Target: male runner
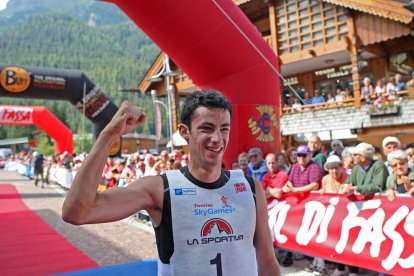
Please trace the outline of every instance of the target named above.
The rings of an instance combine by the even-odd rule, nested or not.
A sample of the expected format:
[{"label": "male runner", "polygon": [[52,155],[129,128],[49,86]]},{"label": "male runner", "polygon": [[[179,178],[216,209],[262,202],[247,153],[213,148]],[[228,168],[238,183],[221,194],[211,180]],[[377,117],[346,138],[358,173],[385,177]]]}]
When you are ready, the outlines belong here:
[{"label": "male runner", "polygon": [[264,193],[259,182],[247,181],[241,170],[227,171],[221,168],[223,155],[229,141],[232,107],[228,100],[219,92],[211,90],[194,92],[184,103],[179,132],[188,143],[191,158],[188,165],[180,170],[167,171],[166,176],[150,176],[139,179],[124,188],[110,189],[100,193],[96,192],[104,164],[113,143],[122,135],[128,133],[145,120],[146,116],[142,109],[127,102],[123,103],[111,121],[101,133],[75,178],[71,188],[63,205],[63,219],[73,224],[101,223],[123,219],[141,210],[147,210],[150,216],[155,229],[159,258],[158,275],[280,275],[279,267],[274,253],[267,222],[267,212]]}]

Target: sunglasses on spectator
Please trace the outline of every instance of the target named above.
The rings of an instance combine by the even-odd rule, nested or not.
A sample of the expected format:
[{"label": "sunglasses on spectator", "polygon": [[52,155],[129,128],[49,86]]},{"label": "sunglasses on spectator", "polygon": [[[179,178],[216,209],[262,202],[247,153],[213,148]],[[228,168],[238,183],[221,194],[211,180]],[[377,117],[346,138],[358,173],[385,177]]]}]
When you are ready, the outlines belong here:
[{"label": "sunglasses on spectator", "polygon": [[398,166],[397,165],[401,166],[405,166],[406,164],[406,162],[404,161],[398,161],[400,162],[395,162],[390,165],[393,169],[394,168]]},{"label": "sunglasses on spectator", "polygon": [[307,154],[297,154],[297,158],[298,157],[306,158],[307,156]]},{"label": "sunglasses on spectator", "polygon": [[252,154],[248,157],[253,158],[257,158],[258,156],[258,154]]},{"label": "sunglasses on spectator", "polygon": [[333,144],[332,146],[334,147],[339,146],[341,145],[337,144]]}]

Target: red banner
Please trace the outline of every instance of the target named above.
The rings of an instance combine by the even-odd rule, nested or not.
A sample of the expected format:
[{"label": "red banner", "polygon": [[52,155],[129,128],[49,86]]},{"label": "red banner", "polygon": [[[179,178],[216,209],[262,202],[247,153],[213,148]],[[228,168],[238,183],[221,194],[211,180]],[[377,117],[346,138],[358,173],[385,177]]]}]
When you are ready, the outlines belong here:
[{"label": "red banner", "polygon": [[29,125],[33,123],[33,108],[27,107],[26,107],[1,106],[3,107],[0,107],[0,124],[10,124],[25,125]]},{"label": "red banner", "polygon": [[375,196],[365,197],[361,195],[349,197],[342,195],[327,194],[321,195],[316,192],[312,193],[289,195],[268,205],[269,224],[274,242],[277,246],[338,262],[396,275],[414,275],[414,249],[410,247],[414,242],[414,202],[412,197],[397,197],[392,203],[384,196]]}]

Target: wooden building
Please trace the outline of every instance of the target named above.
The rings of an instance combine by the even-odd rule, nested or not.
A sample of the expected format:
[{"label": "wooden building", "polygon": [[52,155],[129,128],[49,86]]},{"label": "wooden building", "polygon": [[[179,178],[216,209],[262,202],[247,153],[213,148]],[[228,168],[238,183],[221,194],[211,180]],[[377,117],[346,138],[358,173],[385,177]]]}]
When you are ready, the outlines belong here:
[{"label": "wooden building", "polygon": [[[316,109],[312,106],[300,109],[307,112],[296,112],[290,108],[285,108],[281,117],[281,132],[285,148],[304,141],[310,133],[329,132],[324,141],[336,138],[349,140],[349,142],[366,141],[379,146],[383,137],[390,135],[398,136],[405,143],[414,143],[414,117],[410,111],[414,105],[414,91],[407,89],[401,96],[405,97],[397,114],[387,115],[377,117],[369,115],[369,107],[365,102],[361,102],[360,92],[362,80],[367,77],[373,81],[374,87],[376,80],[383,78],[388,79],[396,74],[401,74],[404,80],[409,81],[414,68],[414,3],[408,0],[239,0],[234,0],[259,31],[279,58],[281,72],[284,78],[281,82],[281,103],[286,104],[289,97],[304,97],[305,90],[311,97],[316,89],[324,94],[335,93],[337,88],[348,89],[353,92],[353,97],[338,105],[331,106],[325,105]],[[173,111],[173,126],[177,124],[181,99],[197,88],[184,72],[171,63],[172,69],[178,72],[178,76],[169,78],[176,90],[172,101]],[[159,97],[165,96],[164,82],[152,83],[146,80],[161,70],[164,56],[161,52],[137,88],[144,94],[155,88]]]}]

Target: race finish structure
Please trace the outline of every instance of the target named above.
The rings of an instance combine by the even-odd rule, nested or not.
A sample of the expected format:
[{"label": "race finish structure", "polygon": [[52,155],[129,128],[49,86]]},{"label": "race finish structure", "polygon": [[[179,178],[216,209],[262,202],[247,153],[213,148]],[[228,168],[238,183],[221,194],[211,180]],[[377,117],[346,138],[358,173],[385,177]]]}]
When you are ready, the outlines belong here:
[{"label": "race finish structure", "polygon": [[[109,122],[118,109],[118,108],[82,71],[75,70],[29,67],[27,66],[0,66],[0,96],[5,97],[9,97],[54,100],[66,100],[72,103],[82,114],[85,108],[85,116],[93,122],[93,135],[95,139]],[[117,155],[120,151],[121,145],[120,141],[113,146],[110,155]]]},{"label": "race finish structure", "polygon": [[241,151],[247,151],[252,147],[260,147],[265,153],[272,152],[278,152],[280,147],[279,112],[280,105],[279,100],[280,91],[278,74],[279,66],[277,57],[273,51],[243,12],[230,0],[201,0],[193,1],[171,0],[167,1],[161,0],[142,1],[128,0],[104,0],[114,3],[128,15],[142,31],[146,33],[192,80],[201,89],[210,88],[218,90],[227,96],[233,105],[232,127],[229,143],[225,153],[223,161],[228,167]]}]

